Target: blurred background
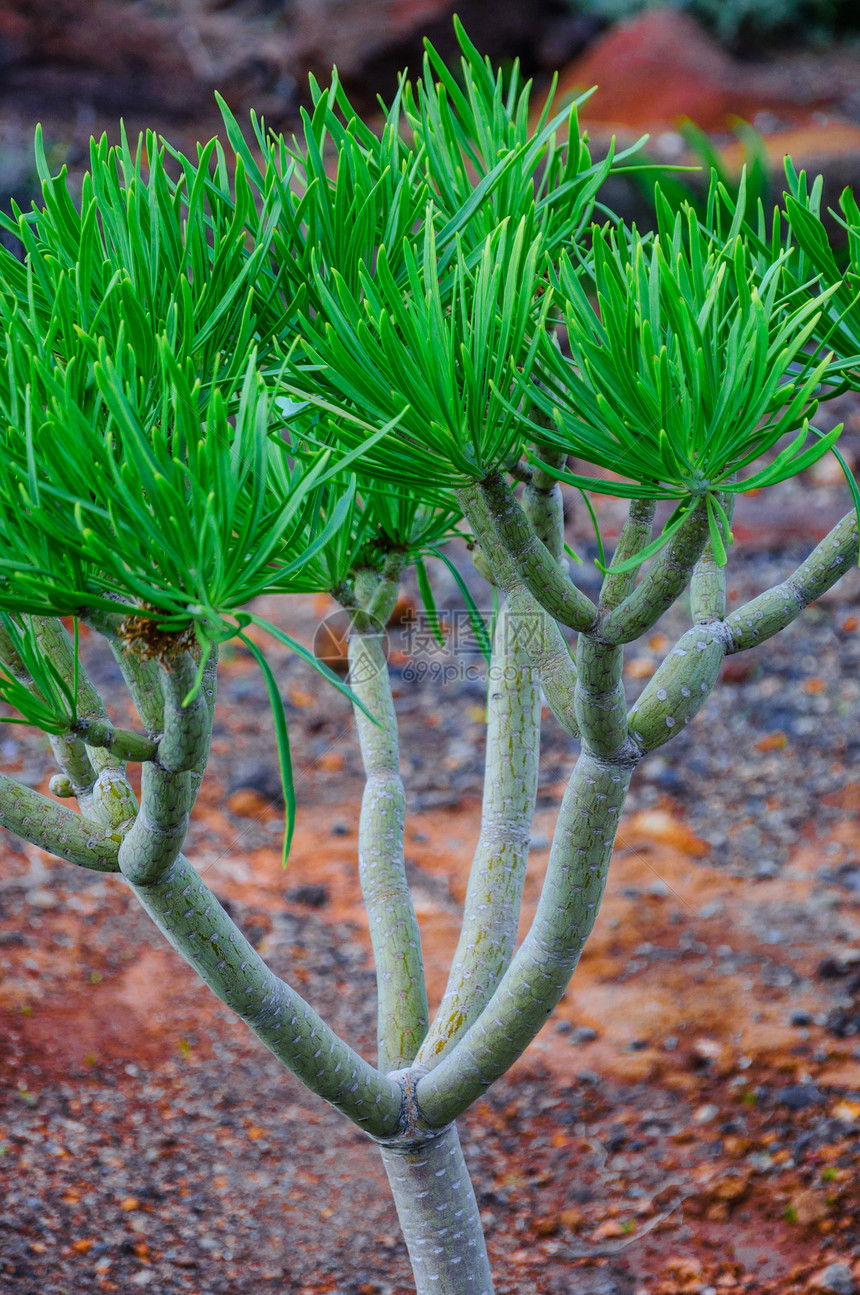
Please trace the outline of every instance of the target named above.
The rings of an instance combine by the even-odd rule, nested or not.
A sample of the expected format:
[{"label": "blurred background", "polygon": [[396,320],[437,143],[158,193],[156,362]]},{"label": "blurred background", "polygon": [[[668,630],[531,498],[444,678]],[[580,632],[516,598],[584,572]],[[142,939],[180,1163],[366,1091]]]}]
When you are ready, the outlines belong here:
[{"label": "blurred background", "polygon": [[185,147],[219,128],[212,92],[218,88],[240,115],[254,108],[279,128],[290,127],[307,97],[308,73],[325,79],[334,62],[356,103],[371,115],[378,95],[391,96],[401,69],[418,73],[424,35],[454,60],[451,18],[456,9],[479,47],[498,61],[518,59],[543,89],[557,70],[564,94],[599,86],[584,114],[592,139],[599,146],[614,132],[626,140],[650,132],[652,153],[668,162],[701,160],[706,143],[684,124],[691,121],[708,133],[730,170],[754,156],[761,186],[766,186],[768,160],[780,168],[783,153],[824,174],[834,192],[860,172],[860,16],[857,0],[677,0],[669,5],[640,0],[407,0],[38,0],[0,0],[0,201],[29,200],[33,187],[31,148],[33,125],[41,120],[55,160],[84,164],[88,136],[105,130],[114,138],[123,117],[131,134],[151,125]]}]

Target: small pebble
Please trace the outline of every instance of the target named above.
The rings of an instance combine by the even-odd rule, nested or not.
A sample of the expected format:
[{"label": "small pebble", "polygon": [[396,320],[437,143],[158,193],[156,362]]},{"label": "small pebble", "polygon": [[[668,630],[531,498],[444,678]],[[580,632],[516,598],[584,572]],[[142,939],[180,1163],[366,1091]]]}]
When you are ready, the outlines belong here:
[{"label": "small pebble", "polygon": [[598,1032],[591,1027],[586,1026],[574,1027],[571,1033],[571,1041],[577,1044],[584,1044],[593,1041],[598,1038]]},{"label": "small pebble", "polygon": [[327,904],[330,896],[329,889],[326,885],[316,884],[304,884],[286,891],[286,900],[313,908],[321,908]]},{"label": "small pebble", "polygon": [[817,1277],[816,1286],[822,1291],[832,1293],[832,1295],[856,1295],[858,1289],[856,1281],[848,1264],[844,1262],[837,1262],[826,1267]]},{"label": "small pebble", "polygon": [[822,1100],[821,1093],[814,1084],[807,1083],[789,1086],[778,1091],[775,1095],[775,1102],[791,1110],[800,1110],[813,1105],[820,1104]]}]

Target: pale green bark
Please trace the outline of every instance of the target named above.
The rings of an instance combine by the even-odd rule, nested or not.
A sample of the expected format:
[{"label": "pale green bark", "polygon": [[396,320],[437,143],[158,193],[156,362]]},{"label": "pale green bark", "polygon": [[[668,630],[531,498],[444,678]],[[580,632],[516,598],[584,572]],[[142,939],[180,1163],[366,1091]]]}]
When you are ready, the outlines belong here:
[{"label": "pale green bark", "polygon": [[122,837],[101,823],[91,821],[36,791],[18,784],[4,775],[0,775],[0,825],[54,855],[83,867],[98,871],[119,872],[118,855]]},{"label": "pale green bark", "polygon": [[585,635],[580,635],[577,653],[577,681],[575,697],[576,716],[583,737],[594,753],[602,757],[613,759],[622,754],[627,740],[627,706],[622,678],[623,648],[597,641]]},{"label": "pale green bark", "polygon": [[[537,535],[501,474],[495,471],[480,484],[478,491],[505,550],[507,560],[523,584],[557,622],[582,632],[594,628],[597,618],[597,610],[589,598],[575,586]],[[480,532],[475,530],[480,542]]]},{"label": "pale green bark", "polygon": [[374,1136],[392,1135],[398,1126],[403,1094],[397,1082],[382,1075],[348,1046],[286,982],[277,977],[259,956],[187,860],[181,854],[153,884],[131,884],[136,896],[154,922],[214,993],[249,1025],[260,1040],[310,1088]]},{"label": "pale green bark", "polygon": [[[52,746],[59,765],[71,782],[74,793],[83,812],[112,828],[127,824],[136,812],[137,804],[125,771],[125,759],[130,758],[150,759],[151,745],[144,739],[137,740],[135,735],[127,735],[136,751],[134,756],[123,751],[122,735],[115,734],[102,698],[87,676],[82,664],[77,661],[77,703],[78,721],[73,732],[52,740]],[[33,618],[40,644],[66,682],[72,685],[76,671],[73,642],[58,618]],[[93,731],[96,741],[87,741]]]},{"label": "pale green bark", "polygon": [[565,731],[576,737],[579,733],[574,704],[576,670],[566,643],[557,623],[535,595],[529,590],[516,571],[479,491],[472,489],[459,492],[458,499],[480,545],[495,581],[504,594],[520,642],[537,672],[545,698],[552,712]]},{"label": "pale green bark", "polygon": [[353,633],[349,643],[350,687],[376,721],[372,723],[358,706],[353,707],[366,776],[359,826],[359,875],[370,929],[378,980],[378,1065],[381,1071],[404,1068],[413,1060],[427,1031],[428,1011],[419,930],[405,871],[404,849],[405,795],[400,773],[398,734],[387,663],[377,632]]},{"label": "pale green bark", "polygon": [[[705,547],[697,563],[691,580],[690,593],[692,618],[695,622],[702,623],[721,621],[725,618],[727,606],[725,566],[719,566],[715,558],[710,541]],[[734,510],[735,495],[721,494],[720,502],[730,521]],[[723,543],[728,544],[729,536],[723,535]]]},{"label": "pale green bark", "polygon": [[705,503],[701,500],[692,510],[659,556],[655,558],[646,574],[621,602],[602,619],[597,633],[600,638],[611,643],[621,644],[631,642],[646,632],[675,601],[688,584],[708,539],[708,524]]},{"label": "pale green bark", "polygon": [[619,606],[635,587],[640,567],[635,566],[621,573],[612,569],[642,550],[650,542],[655,511],[655,502],[651,500],[633,500],[630,505],[628,516],[622,528],[612,561],[603,581],[599,604],[599,611],[603,617]]},{"label": "pale green bark", "polygon": [[91,720],[80,718],[74,731],[85,740],[87,746],[93,750],[101,749],[112,754],[118,762],[130,761],[137,763],[155,759],[158,751],[158,743],[149,737],[121,729],[115,729],[108,718]]},{"label": "pale green bark", "polygon": [[[564,522],[564,503],[560,485],[557,479],[540,469],[534,468],[523,492],[523,509],[538,538],[555,561],[560,565],[565,562]],[[547,461],[557,467],[562,467],[566,457],[563,453],[555,454],[551,451],[546,453]]]},{"label": "pale green bark", "polygon": [[156,760],[142,765],[140,808],[120,850],[120,867],[127,879],[138,885],[154,883],[177,859],[184,843],[190,814],[207,763],[214,707],[216,659],[213,651],[207,663],[201,688],[186,707],[182,703],[196,679],[197,665],[189,653],[184,653],[168,666],[161,666],[161,691],[164,698],[164,731],[158,743]]},{"label": "pale green bark", "polygon": [[189,652],[183,652],[160,669],[161,690],[164,700],[162,733],[158,746],[158,764],[166,771],[177,774],[203,768],[208,757],[211,723],[210,703],[203,686],[185,703],[196,681],[198,662]]},{"label": "pale green bark", "polygon": [[731,613],[725,622],[730,636],[727,651],[731,654],[764,641],[791,623],[803,609],[829,589],[858,559],[857,515],[852,511],[844,517],[787,580],[763,593],[746,605]]},{"label": "pale green bark", "polygon": [[684,634],[652,677],[630,711],[629,720],[630,735],[642,754],[667,742],[685,727],[706,701],[717,680],[725,652],[727,639],[724,625],[719,622],[698,624]]},{"label": "pale green bark", "polygon": [[578,760],[561,805],[542,893],[531,928],[483,1013],[437,1067],[418,1080],[416,1096],[423,1115],[432,1126],[442,1125],[457,1117],[509,1068],[537,1034],[565,992],[596,918],[605,884],[620,812],[632,774],[632,765],[609,765],[584,750]]},{"label": "pale green bark", "polygon": [[486,756],[480,837],[470,872],[460,936],[443,999],[416,1061],[429,1067],[437,1064],[474,1020],[496,988],[513,954],[525,877],[537,785],[540,725],[540,692],[535,671],[516,636],[509,613],[503,605],[497,618],[488,681]]},{"label": "pale green bark", "polygon": [[451,1124],[436,1137],[413,1148],[381,1147],[382,1156],[409,1254],[418,1295],[493,1295],[493,1285],[479,1211],[455,1126]]}]

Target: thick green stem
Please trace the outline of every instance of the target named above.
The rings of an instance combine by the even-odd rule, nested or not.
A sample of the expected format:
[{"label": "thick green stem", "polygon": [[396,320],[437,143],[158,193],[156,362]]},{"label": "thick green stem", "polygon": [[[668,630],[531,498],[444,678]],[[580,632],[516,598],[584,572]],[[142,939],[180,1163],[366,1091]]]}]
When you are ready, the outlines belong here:
[{"label": "thick green stem", "polygon": [[196,680],[198,664],[190,653],[184,651],[168,666],[161,669],[161,681],[164,704],[162,737],[158,745],[158,762],[164,770],[177,774],[187,772],[205,765],[208,755],[211,726],[210,704],[202,686],[186,705],[186,700]]},{"label": "thick green stem", "polygon": [[840,521],[787,580],[756,597],[748,604],[731,613],[725,622],[730,636],[727,652],[732,654],[764,641],[791,623],[803,609],[836,583],[858,559],[857,515],[852,511]]},{"label": "thick green stem", "polygon": [[399,1126],[403,1096],[399,1083],[379,1073],[346,1044],[289,985],[272,972],[231,919],[188,861],[181,855],[153,885],[131,884],[136,896],[153,921],[214,993],[249,1025],[257,1036],[305,1085],[376,1137],[391,1136]]},{"label": "thick green stem", "polygon": [[594,752],[604,758],[613,759],[623,754],[627,739],[627,713],[625,693],[622,680],[623,648],[596,641],[585,635],[581,635],[578,642],[577,661],[577,681],[575,698],[576,714],[583,739]]},{"label": "thick green stem", "polygon": [[[112,829],[127,827],[137,810],[137,802],[125,772],[125,760],[130,757],[129,745],[139,759],[150,759],[153,745],[148,739],[114,731],[102,698],[78,661],[77,720],[74,732],[52,743],[59,763],[69,778],[83,812],[94,816],[99,822]],[[59,619],[41,618],[35,622],[40,643],[66,681],[72,684],[76,668],[73,643]],[[83,780],[88,780],[91,772],[95,782],[87,786]]]},{"label": "thick green stem", "polygon": [[688,583],[708,539],[708,520],[704,501],[696,505],[643,578],[618,606],[604,617],[599,628],[599,637],[607,642],[621,644],[633,641],[650,628],[675,601]]},{"label": "thick green stem", "polygon": [[150,762],[142,766],[140,807],[132,825],[124,839],[119,856],[121,870],[128,880],[140,885],[153,884],[176,860],[183,846],[189,822],[190,773],[171,774]]},{"label": "thick green stem", "polygon": [[488,513],[484,499],[476,489],[458,491],[458,500],[480,544],[483,555],[499,588],[504,592],[517,635],[538,675],[547,703],[560,724],[571,736],[579,736],[574,706],[576,670],[566,643],[555,620],[525,586],[516,571]]},{"label": "thick green stem", "polygon": [[190,815],[207,761],[213,716],[216,661],[214,651],[207,662],[201,687],[188,706],[181,705],[196,676],[196,666],[190,654],[184,654],[169,670],[162,668],[162,689],[164,697],[164,732],[158,745],[157,762],[147,762],[142,765],[140,808],[120,850],[120,865],[124,875],[137,885],[152,885],[176,860],[183,845]]},{"label": "thick green stem", "polygon": [[103,699],[88,677],[80,660],[76,664],[74,644],[58,618],[34,617],[33,622],[41,649],[67,683],[71,686],[77,672],[77,708],[78,722],[74,732],[52,744],[58,763],[71,781],[83,812],[93,812],[104,822],[114,826],[114,821],[102,815],[101,798],[97,791],[98,781],[105,770],[109,771],[108,781],[115,784],[124,783],[123,795],[133,803],[133,794],[125,776],[124,759],[121,753],[102,743],[90,745],[87,741],[87,731],[90,725],[111,727]]},{"label": "thick green stem", "polygon": [[430,1030],[417,1057],[418,1064],[436,1065],[477,1017],[496,988],[513,955],[528,856],[537,785],[540,730],[540,691],[537,674],[516,634],[507,607],[502,607],[497,618],[488,682],[486,757],[480,837],[469,877],[462,928],[445,993]]},{"label": "thick green stem", "polygon": [[155,759],[159,744],[149,737],[120,729],[115,729],[108,718],[92,719],[79,718],[75,728],[75,734],[83,739],[89,748],[99,748],[111,752],[118,761],[142,762]]},{"label": "thick green stem", "polygon": [[399,769],[398,732],[387,663],[378,633],[354,633],[349,642],[350,687],[377,722],[373,723],[357,705],[354,711],[366,776],[359,827],[359,873],[376,963],[378,984],[378,1066],[383,1071],[403,1068],[412,1061],[427,1031],[428,1012],[419,929],[405,873],[404,846],[405,796]]},{"label": "thick green stem", "polygon": [[[544,545],[553,559],[560,565],[565,561],[564,534],[564,502],[559,482],[549,474],[535,467],[523,490],[523,509],[538,538]],[[552,465],[562,467],[566,456],[562,453],[547,451],[546,458]]]},{"label": "thick green stem", "polygon": [[131,651],[126,650],[117,632],[117,627],[113,618],[87,615],[86,621],[104,635],[119,666],[145,730],[149,737],[160,737],[163,727],[164,701],[160,671],[157,662],[151,659],[144,660]]},{"label": "thick green stem", "polygon": [[122,837],[100,823],[93,822],[34,790],[20,785],[0,773],[0,825],[52,854],[83,867],[98,871],[119,872],[118,855]]},{"label": "thick green stem", "polygon": [[561,805],[542,894],[532,926],[491,1000],[475,1023],[437,1067],[417,1082],[417,1102],[430,1126],[441,1126],[456,1118],[511,1066],[535,1037],[565,991],[593,927],[601,901],[619,817],[632,773],[633,764],[608,764],[584,749],[578,760]]},{"label": "thick green stem", "polygon": [[478,1207],[455,1126],[451,1124],[439,1136],[412,1149],[395,1149],[382,1145],[381,1151],[413,1270],[417,1295],[493,1295],[493,1285]]},{"label": "thick green stem", "polygon": [[[593,629],[597,620],[597,610],[589,598],[574,585],[536,534],[501,473],[494,472],[482,482],[478,489],[510,563],[526,588],[556,621],[580,631]],[[480,530],[476,529],[477,538],[482,541]]]},{"label": "thick green stem", "polygon": [[[699,623],[709,623],[724,620],[727,608],[725,567],[718,564],[714,555],[712,543],[708,542],[693,572],[690,590],[691,608],[693,620]],[[730,521],[733,514],[735,495],[720,494],[720,502]],[[730,537],[724,536],[724,542],[728,543]]]},{"label": "thick green stem", "polygon": [[724,623],[718,622],[698,624],[685,633],[651,679],[629,713],[629,732],[639,751],[644,753],[664,744],[684,728],[703,705],[716,683],[726,649],[727,636]]},{"label": "thick green stem", "polygon": [[650,542],[656,505],[654,500],[631,500],[628,516],[622,528],[612,562],[604,578],[600,597],[599,610],[603,616],[616,608],[634,589],[640,568],[635,566],[623,572],[616,572],[613,568],[642,550]]},{"label": "thick green stem", "polygon": [[56,763],[69,781],[83,813],[88,814],[95,813],[93,794],[97,779],[97,775],[89,758],[86,746],[81,739],[71,734],[50,734],[49,740]]}]

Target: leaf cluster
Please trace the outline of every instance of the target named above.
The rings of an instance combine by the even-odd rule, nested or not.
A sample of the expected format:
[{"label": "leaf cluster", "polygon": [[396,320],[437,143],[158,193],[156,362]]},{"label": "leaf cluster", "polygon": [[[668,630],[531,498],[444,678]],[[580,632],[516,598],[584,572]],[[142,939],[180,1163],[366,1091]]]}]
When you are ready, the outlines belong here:
[{"label": "leaf cluster", "polygon": [[74,675],[68,682],[43,650],[39,640],[36,622],[30,617],[14,616],[0,611],[0,701],[18,711],[21,717],[5,717],[3,722],[34,725],[44,732],[55,735],[66,733],[75,726],[78,717],[77,656],[78,629],[75,621],[74,658]]},{"label": "leaf cluster", "polygon": [[225,157],[214,141],[202,151],[199,171],[184,165],[177,180],[169,178],[165,151],[149,136],[146,150],[95,144],[77,209],[64,171],[50,178],[37,140],[45,206],[11,220],[28,254],[23,264],[4,249],[0,293],[0,436],[6,468],[0,479],[0,607],[40,614],[67,614],[88,606],[116,608],[116,600],[160,613],[162,629],[179,632],[193,623],[211,639],[234,631],[225,619],[258,593],[326,588],[343,573],[332,569],[328,542],[348,514],[355,488],[346,467],[319,450],[298,457],[283,430],[274,392],[259,371],[254,283],[268,246],[265,240],[248,250],[245,231],[252,198],[239,163],[232,200],[222,200],[204,183],[214,158],[216,176],[226,179]]},{"label": "leaf cluster", "polygon": [[[839,431],[812,442],[807,425],[829,359],[809,357],[806,348],[821,315],[822,299],[797,293],[782,252],[763,266],[744,234],[744,204],[738,201],[728,229],[709,228],[689,205],[675,213],[659,197],[654,237],[606,226],[595,232],[589,256],[583,264],[562,253],[555,295],[565,326],[568,355],[544,334],[535,367],[539,382],[529,395],[551,426],[533,425],[534,441],[613,473],[612,480],[565,474],[564,479],[599,492],[642,498],[692,499],[765,487],[798,473],[828,451]],[[749,472],[753,464],[799,427],[800,433],[763,466]]]}]

